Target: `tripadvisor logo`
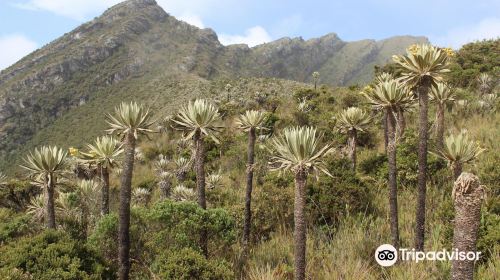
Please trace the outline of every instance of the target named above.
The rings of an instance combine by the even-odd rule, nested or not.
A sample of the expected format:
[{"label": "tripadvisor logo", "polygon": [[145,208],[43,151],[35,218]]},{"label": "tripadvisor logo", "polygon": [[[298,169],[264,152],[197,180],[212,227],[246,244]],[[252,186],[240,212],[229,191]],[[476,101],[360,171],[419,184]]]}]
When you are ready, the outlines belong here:
[{"label": "tripadvisor logo", "polygon": [[392,245],[388,244],[384,244],[379,246],[375,252],[375,259],[379,265],[386,267],[394,265],[398,259],[397,254],[398,253],[396,249]]},{"label": "tripadvisor logo", "polygon": [[466,252],[455,249],[448,251],[444,249],[439,251],[431,251],[425,252],[417,251],[414,249],[408,250],[410,249],[401,248],[398,250],[393,246],[389,244],[383,244],[378,247],[375,252],[375,260],[380,265],[386,267],[394,265],[398,259],[402,261],[413,261],[416,263],[426,260],[436,261],[450,261],[455,260],[466,261],[478,261],[482,252],[474,252],[472,251]]}]

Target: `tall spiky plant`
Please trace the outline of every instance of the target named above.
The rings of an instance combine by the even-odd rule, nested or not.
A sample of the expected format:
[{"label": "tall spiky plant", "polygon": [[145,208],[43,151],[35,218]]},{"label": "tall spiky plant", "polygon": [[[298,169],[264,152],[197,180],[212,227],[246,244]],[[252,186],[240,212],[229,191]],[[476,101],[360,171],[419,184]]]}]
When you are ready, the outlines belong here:
[{"label": "tall spiky plant", "polygon": [[130,263],[129,257],[130,245],[130,238],[129,234],[130,220],[131,185],[133,173],[135,155],[136,141],[140,135],[146,135],[153,132],[152,127],[154,123],[152,120],[152,115],[149,109],[132,101],[131,103],[121,103],[115,110],[114,115],[108,115],[108,123],[111,128],[107,130],[109,133],[123,136],[124,148],[124,157],[121,175],[120,202],[119,209],[119,271],[118,275],[120,280],[124,280],[129,279]]},{"label": "tall spiky plant", "polygon": [[78,182],[77,187],[74,192],[67,193],[59,192],[59,196],[57,200],[56,209],[58,214],[66,219],[77,222],[81,225],[82,231],[81,233],[83,237],[87,236],[89,229],[96,220],[99,215],[99,209],[96,214],[94,210],[99,208],[97,207],[98,201],[98,196],[97,194],[102,185],[99,181],[93,180],[85,180],[85,179]]},{"label": "tall spiky plant", "polygon": [[149,190],[145,188],[135,188],[132,193],[132,196],[134,204],[138,206],[147,206],[151,194],[150,190]]},{"label": "tall spiky plant", "polygon": [[253,186],[254,166],[255,147],[256,137],[256,132],[260,130],[267,130],[264,126],[268,115],[265,112],[252,110],[249,110],[237,117],[236,122],[235,122],[238,129],[248,133],[247,164],[246,174],[247,172],[246,185],[245,210],[244,218],[243,243],[243,254],[245,258],[248,255],[251,225],[251,203]]},{"label": "tall spiky plant", "polygon": [[285,129],[282,135],[272,139],[271,148],[273,155],[270,161],[270,166],[272,171],[291,171],[295,177],[294,227],[294,248],[295,280],[302,280],[306,279],[305,275],[306,261],[306,223],[305,218],[306,182],[309,173],[314,172],[319,173],[319,171],[331,176],[322,160],[325,156],[334,150],[328,145],[320,147],[321,138],[314,127],[294,127]]},{"label": "tall spiky plant", "polygon": [[206,178],[207,186],[208,189],[214,189],[222,186],[222,183],[223,177],[220,172],[220,171],[217,172],[209,174],[208,175]]},{"label": "tall spiky plant", "polygon": [[172,199],[176,201],[182,202],[187,201],[196,201],[197,197],[196,193],[192,189],[188,188],[181,184],[173,188],[172,193]]},{"label": "tall spiky plant", "polygon": [[229,102],[231,97],[231,94],[230,94],[233,87],[232,85],[228,83],[229,84],[226,84],[225,88],[227,100],[227,102]]},{"label": "tall spiky plant", "polygon": [[444,119],[445,109],[447,105],[455,101],[455,95],[454,91],[449,88],[447,84],[441,83],[437,83],[437,85],[433,86],[431,92],[430,96],[430,100],[437,105],[435,126],[436,128],[436,149],[440,150],[443,148],[444,132]]},{"label": "tall spiky plant", "polygon": [[349,156],[351,160],[351,166],[354,171],[356,170],[356,154],[357,144],[356,146],[357,136],[358,132],[363,132],[367,128],[371,121],[371,118],[367,112],[359,108],[353,107],[349,107],[348,109],[344,109],[336,118],[337,122],[337,126],[340,132],[347,133],[349,138],[348,142],[349,152]]},{"label": "tall spiky plant", "polygon": [[477,78],[478,88],[480,92],[481,96],[482,96],[488,93],[492,87],[493,83],[493,80],[488,73],[481,73]]},{"label": "tall spiky plant", "polygon": [[398,249],[400,243],[399,234],[398,208],[397,197],[397,180],[396,143],[396,118],[399,108],[415,102],[413,96],[407,88],[396,80],[393,79],[378,83],[373,91],[365,92],[364,95],[375,109],[380,110],[384,110],[387,117],[388,139],[389,139],[387,147],[389,174],[388,180],[389,186],[389,198],[390,212],[391,228],[392,244]]},{"label": "tall spiky plant", "polygon": [[440,157],[446,161],[453,171],[454,178],[457,179],[462,172],[463,166],[464,164],[471,163],[476,160],[481,153],[485,151],[485,149],[481,148],[479,144],[469,139],[469,136],[466,130],[462,130],[457,135],[450,134],[445,140],[445,144],[442,149],[432,153]]},{"label": "tall spiky plant", "polygon": [[29,203],[27,207],[27,213],[31,215],[33,221],[40,222],[44,220],[46,216],[46,199],[44,194],[43,193],[31,198]]},{"label": "tall spiky plant", "polygon": [[314,90],[317,90],[317,82],[318,82],[320,77],[320,73],[316,71],[312,73],[312,77],[314,82]]},{"label": "tall spiky plant", "polygon": [[87,144],[87,152],[80,152],[79,157],[85,162],[96,165],[97,169],[102,181],[101,196],[101,215],[105,215],[109,214],[109,190],[110,186],[109,177],[111,171],[119,165],[123,151],[122,144],[115,138],[111,136],[103,136],[97,138],[93,144]]},{"label": "tall spiky plant", "polygon": [[[388,130],[387,117],[388,119],[387,113],[384,109],[382,112],[382,124],[384,131],[384,145],[385,151],[387,154],[388,138]],[[385,72],[381,73],[375,77],[375,82],[376,84],[384,82],[390,80],[394,79],[393,75],[389,73]],[[361,93],[361,94],[373,92],[373,87],[369,85],[365,87]]]},{"label": "tall spiky plant", "polygon": [[159,155],[158,159],[154,163],[154,168],[158,178],[158,184],[160,192],[160,198],[163,200],[169,197],[170,196],[171,180],[173,176],[171,172],[169,170],[170,161],[163,155]]},{"label": "tall spiky plant", "polygon": [[43,186],[45,194],[45,207],[47,228],[56,229],[56,227],[54,197],[54,193],[58,177],[64,172],[64,163],[68,153],[64,150],[55,146],[44,146],[39,149],[36,147],[34,151],[30,152],[24,160],[24,164],[20,166],[27,170],[32,179],[37,183]]},{"label": "tall spiky plant", "polygon": [[452,54],[452,52],[426,44],[420,45],[412,45],[407,51],[406,55],[398,56],[393,56],[393,60],[399,65],[402,70],[401,80],[412,88],[416,88],[419,100],[419,138],[418,161],[418,194],[416,214],[415,241],[415,249],[423,252],[425,235],[425,207],[426,193],[428,138],[428,93],[432,85],[443,80],[443,74],[449,72],[449,58]]},{"label": "tall spiky plant", "polygon": [[[223,127],[220,125],[221,117],[216,106],[215,106],[206,100],[200,99],[194,101],[190,101],[186,106],[182,106],[176,117],[172,120],[175,124],[175,128],[183,131],[185,135],[185,138],[193,140],[195,145],[195,163],[198,199],[198,204],[204,209],[206,209],[205,180],[205,153],[204,142],[206,136],[212,138],[214,142],[219,143],[219,141],[216,136],[220,132]],[[208,239],[206,230],[202,230],[200,241],[203,252],[207,257],[208,253],[207,246]]]},{"label": "tall spiky plant", "polygon": [[186,176],[191,167],[191,160],[184,157],[179,157],[174,160],[175,168],[175,174],[178,181],[178,182],[182,183],[186,180]]}]

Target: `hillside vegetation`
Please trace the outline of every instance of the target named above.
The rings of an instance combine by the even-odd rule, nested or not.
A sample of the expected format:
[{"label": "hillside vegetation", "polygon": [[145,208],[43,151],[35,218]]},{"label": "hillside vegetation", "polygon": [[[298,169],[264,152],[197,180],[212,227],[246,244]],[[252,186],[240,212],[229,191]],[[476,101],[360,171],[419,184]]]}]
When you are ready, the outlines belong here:
[{"label": "hillside vegetation", "polygon": [[[68,118],[76,122],[81,116],[81,112],[97,110],[96,115],[117,105],[124,94],[132,98],[149,100],[151,92],[164,94],[156,101],[157,106],[167,108],[177,102],[187,101],[195,92],[189,92],[185,89],[197,88],[198,83],[207,84],[218,79],[261,78],[277,78],[310,83],[312,73],[319,70],[322,74],[322,83],[333,85],[348,85],[367,82],[372,79],[372,69],[375,64],[385,64],[392,54],[402,53],[409,44],[428,41],[422,37],[399,36],[379,41],[367,40],[356,42],[344,42],[334,33],[316,39],[286,38],[251,48],[245,45],[222,46],[212,29],[200,29],[178,20],[166,13],[152,0],[128,0],[108,9],[104,14],[70,32],[27,56],[12,66],[0,72],[0,168],[8,168],[4,163],[14,161],[28,149],[41,142],[48,135],[43,132],[56,128],[66,134],[76,131],[90,138],[98,135],[77,124],[70,129],[63,129],[57,125]],[[105,108],[96,108],[98,103]],[[73,145],[85,143],[80,141]]]},{"label": "hillside vegetation", "polygon": [[[26,146],[59,145],[63,154],[69,148],[68,160],[49,175],[56,179],[47,181],[44,176],[26,177],[27,171],[10,162],[6,162],[13,176],[0,176],[0,256],[0,279],[114,279],[123,273],[123,256],[118,254],[122,234],[124,198],[129,194],[132,204],[130,215],[130,279],[293,279],[297,266],[297,205],[298,165],[281,172],[272,171],[289,164],[285,158],[276,157],[281,137],[292,126],[315,127],[322,137],[317,146],[334,148],[321,155],[322,161],[310,160],[311,165],[319,168],[317,177],[312,174],[304,180],[304,209],[306,279],[449,279],[453,269],[450,261],[399,262],[394,266],[385,268],[378,265],[373,257],[377,246],[394,241],[392,205],[388,202],[391,192],[391,174],[396,175],[400,248],[413,248],[415,235],[415,212],[418,202],[418,106],[403,107],[406,126],[402,129],[400,117],[393,133],[395,146],[384,144],[383,114],[370,104],[369,93],[384,83],[376,80],[366,86],[336,87],[322,83],[324,74],[319,70],[317,86],[274,78],[217,78],[207,80],[195,75],[170,76],[147,73],[129,83],[116,83],[112,93],[96,95],[41,130]],[[459,170],[477,175],[486,192],[478,220],[477,249],[483,255],[474,268],[475,279],[496,279],[500,265],[500,180],[498,76],[497,40],[468,44],[451,59],[452,71],[443,76],[453,84],[454,100],[447,100],[444,114],[445,136],[455,135],[464,128],[476,152],[461,166]],[[457,161],[440,155],[436,114],[440,107],[431,102],[429,113],[429,145],[425,223],[425,251],[452,249],[454,231]],[[113,107],[121,102],[137,101],[151,108],[137,131],[137,139],[106,114],[117,115]],[[118,163],[97,161],[99,150],[90,151],[84,143],[93,143],[95,137],[110,128],[122,132],[124,145],[112,149],[125,149],[112,157]],[[205,98],[218,113],[211,116],[219,122],[207,122],[205,139],[195,124],[177,114],[188,110],[188,100]],[[254,164],[246,164],[250,120],[235,121],[248,110],[266,112],[255,131]],[[361,108],[368,118],[353,137],[339,113],[350,107]],[[45,229],[48,207],[40,185],[44,187],[55,183],[55,229]],[[244,239],[245,205],[248,197],[248,173],[253,173],[252,213],[248,239]],[[109,213],[101,209],[103,185],[109,185]],[[468,81],[457,79],[477,70],[483,74],[481,81],[471,75]],[[381,69],[400,76],[401,71],[389,63]],[[205,205],[201,205],[200,178],[206,192]],[[131,193],[123,192],[128,174],[131,179]],[[397,169],[390,166],[393,147]],[[208,114],[193,116],[199,124]],[[483,53],[481,62],[477,62],[475,52]],[[103,177],[104,167],[109,174],[109,182]],[[415,104],[414,93],[406,96]]]}]

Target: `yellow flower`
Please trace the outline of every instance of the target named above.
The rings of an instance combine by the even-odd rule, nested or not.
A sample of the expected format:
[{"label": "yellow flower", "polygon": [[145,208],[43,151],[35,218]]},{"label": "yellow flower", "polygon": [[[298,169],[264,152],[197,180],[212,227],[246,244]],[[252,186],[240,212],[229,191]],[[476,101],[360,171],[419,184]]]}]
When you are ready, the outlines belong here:
[{"label": "yellow flower", "polygon": [[452,48],[443,48],[442,50],[449,56],[447,57],[452,57],[456,56],[456,54]]},{"label": "yellow flower", "polygon": [[367,92],[365,93],[371,92],[373,91],[373,87],[370,85],[365,86],[362,90],[362,92]]},{"label": "yellow flower", "polygon": [[79,150],[77,148],[71,147],[70,146],[69,151],[70,155],[73,156],[77,156],[79,154]]},{"label": "yellow flower", "polygon": [[415,44],[411,44],[413,45],[410,45],[407,49],[408,52],[414,55],[417,54],[418,50],[420,49],[419,45]]}]

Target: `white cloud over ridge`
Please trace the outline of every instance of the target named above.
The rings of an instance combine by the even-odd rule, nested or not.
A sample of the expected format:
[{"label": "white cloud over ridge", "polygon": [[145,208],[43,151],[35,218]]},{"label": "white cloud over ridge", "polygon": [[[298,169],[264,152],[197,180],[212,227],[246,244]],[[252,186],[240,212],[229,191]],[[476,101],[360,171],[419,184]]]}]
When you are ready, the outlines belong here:
[{"label": "white cloud over ridge", "polygon": [[268,33],[263,27],[259,26],[255,26],[246,30],[244,35],[233,35],[223,34],[219,35],[219,40],[223,45],[240,44],[246,44],[251,47],[268,42],[272,40],[271,36]]},{"label": "white cloud over ridge", "polygon": [[201,18],[197,15],[193,14],[189,12],[185,12],[176,18],[190,24],[202,29],[205,28]]},{"label": "white cloud over ridge", "polygon": [[500,37],[500,18],[487,18],[482,20],[476,24],[465,26],[460,27],[449,30],[444,36],[437,36],[431,37],[431,41],[435,44],[439,46],[446,47],[451,47],[455,49],[459,48],[463,45],[467,43],[485,39],[495,39]]},{"label": "white cloud over ridge", "polygon": [[37,49],[37,44],[33,41],[22,35],[14,34],[0,37],[0,70],[4,69],[13,64],[26,55]]}]

